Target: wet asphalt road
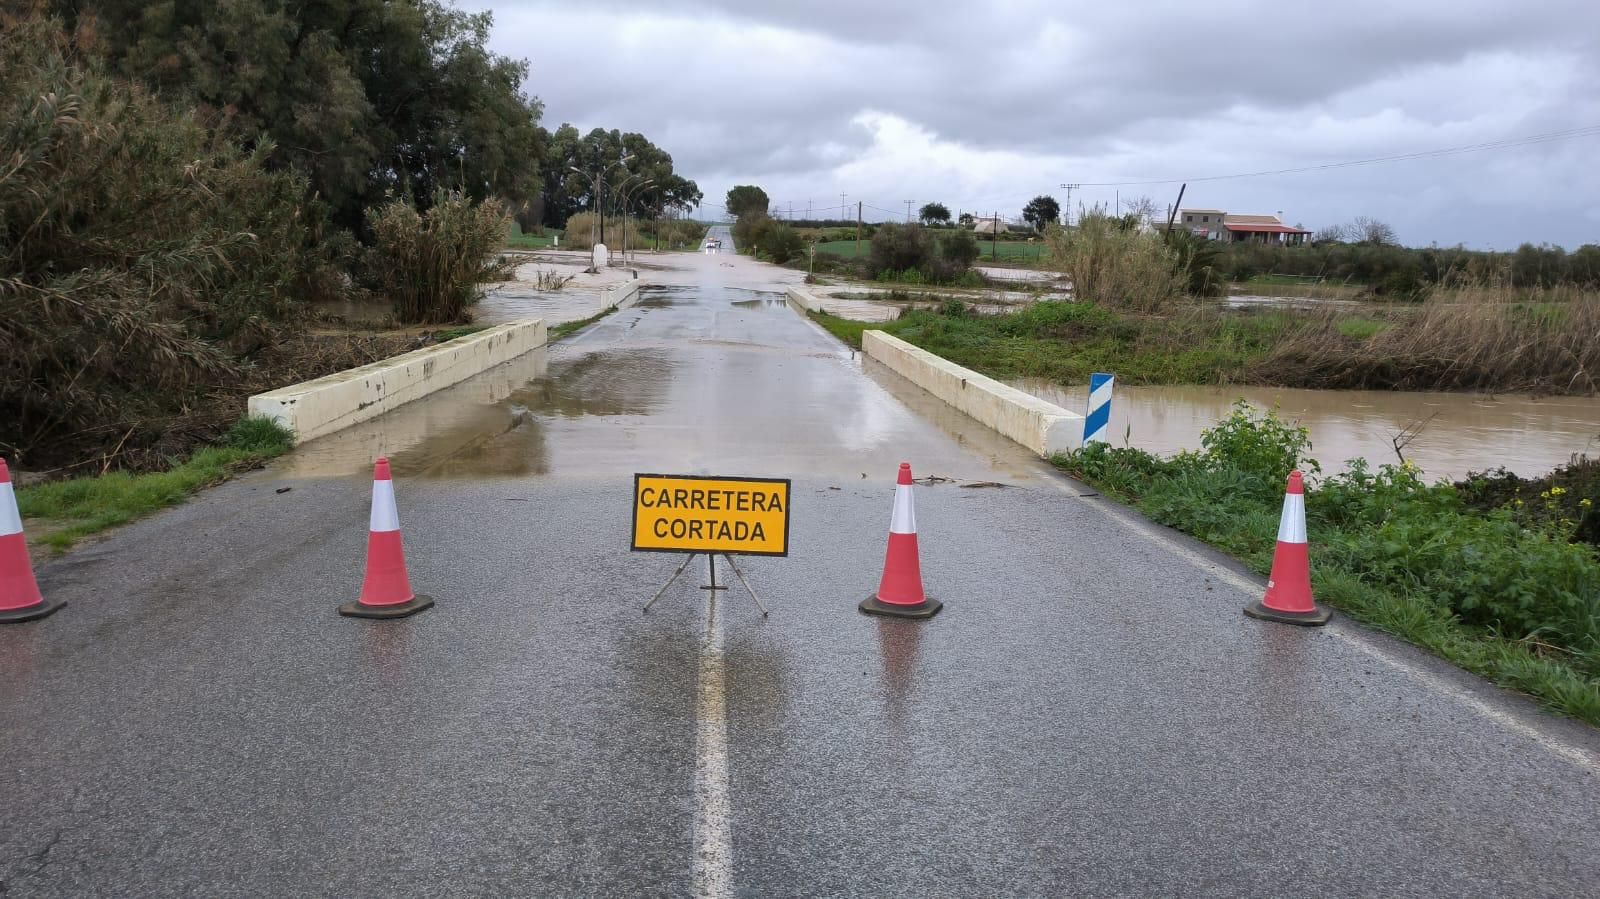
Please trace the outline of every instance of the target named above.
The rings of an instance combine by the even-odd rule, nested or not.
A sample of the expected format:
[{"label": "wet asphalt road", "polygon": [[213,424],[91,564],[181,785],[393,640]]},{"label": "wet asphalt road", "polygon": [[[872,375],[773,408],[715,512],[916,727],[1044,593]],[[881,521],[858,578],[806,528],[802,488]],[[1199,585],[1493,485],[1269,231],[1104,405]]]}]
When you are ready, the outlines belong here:
[{"label": "wet asphalt road", "polygon": [[[1244,619],[1239,610],[1256,589],[1230,565],[1105,503],[856,358],[770,294],[750,291],[753,262],[696,256],[690,278],[521,364],[392,413],[372,428],[312,444],[293,458],[39,568],[44,589],[70,604],[54,618],[0,632],[0,893],[7,895],[648,896],[1593,895],[1600,880],[1600,740],[1429,658],[1343,622],[1311,632]],[[712,610],[686,577],[646,616],[638,611],[679,559],[626,551],[633,471],[794,477],[792,556],[742,563],[773,615],[730,592]],[[348,621],[333,612],[359,589],[372,453],[392,453],[413,581],[439,606],[403,622]],[[956,481],[916,489],[925,581],[948,609],[930,622],[883,621],[855,612],[879,576],[897,462]]]}]

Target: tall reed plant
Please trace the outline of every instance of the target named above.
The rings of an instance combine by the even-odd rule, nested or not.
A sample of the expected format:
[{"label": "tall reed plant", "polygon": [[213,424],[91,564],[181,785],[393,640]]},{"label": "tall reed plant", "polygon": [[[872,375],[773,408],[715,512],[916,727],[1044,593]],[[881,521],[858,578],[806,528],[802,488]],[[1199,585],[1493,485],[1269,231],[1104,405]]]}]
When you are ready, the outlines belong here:
[{"label": "tall reed plant", "polygon": [[440,193],[426,212],[420,212],[409,200],[397,199],[368,212],[374,234],[374,245],[367,250],[365,270],[370,287],[392,300],[397,320],[407,323],[445,324],[467,322],[470,308],[482,297],[482,283],[500,280],[508,263],[499,254],[510,219],[497,202],[474,203],[459,193]]},{"label": "tall reed plant", "polygon": [[1052,226],[1047,236],[1049,262],[1070,274],[1076,298],[1109,308],[1146,312],[1159,312],[1183,294],[1186,282],[1175,254],[1159,236],[1127,227],[1123,220],[1096,210],[1085,214],[1071,231]]}]

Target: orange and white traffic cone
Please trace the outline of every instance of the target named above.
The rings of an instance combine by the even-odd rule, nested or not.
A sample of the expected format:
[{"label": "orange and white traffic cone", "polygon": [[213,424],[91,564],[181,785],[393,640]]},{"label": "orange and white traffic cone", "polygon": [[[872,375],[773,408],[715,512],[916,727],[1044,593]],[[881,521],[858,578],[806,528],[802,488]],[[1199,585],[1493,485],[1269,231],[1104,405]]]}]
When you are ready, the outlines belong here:
[{"label": "orange and white traffic cone", "polygon": [[1332,613],[1314,604],[1310,580],[1308,543],[1306,533],[1303,477],[1299,471],[1293,471],[1289,476],[1272,568],[1264,598],[1244,609],[1246,615],[1253,618],[1305,626],[1322,626],[1330,620]]},{"label": "orange and white traffic cone", "polygon": [[877,593],[860,603],[859,608],[864,613],[913,618],[930,618],[943,608],[940,601],[926,597],[921,578],[912,487],[913,481],[909,463],[901,463],[899,471],[884,570]]},{"label": "orange and white traffic cone", "polygon": [[65,606],[65,601],[46,602],[41,594],[34,576],[8,467],[4,459],[0,457],[0,623],[18,623],[43,618]]},{"label": "orange and white traffic cone", "polygon": [[359,600],[338,607],[340,615],[369,618],[400,618],[425,610],[435,603],[431,597],[413,593],[407,572],[389,462],[382,456],[375,463],[366,572]]}]

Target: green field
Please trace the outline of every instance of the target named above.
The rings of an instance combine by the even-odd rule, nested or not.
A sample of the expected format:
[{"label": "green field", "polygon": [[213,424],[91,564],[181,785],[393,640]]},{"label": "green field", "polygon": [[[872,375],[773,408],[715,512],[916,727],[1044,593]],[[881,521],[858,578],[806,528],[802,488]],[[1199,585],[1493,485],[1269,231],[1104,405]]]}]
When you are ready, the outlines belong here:
[{"label": "green field", "polygon": [[[997,251],[1000,261],[1025,262],[1042,260],[1047,248],[1043,241],[1002,241],[994,242],[980,240],[979,245],[982,252],[979,262],[992,259],[992,253]],[[847,258],[854,258],[858,256],[856,240],[843,240],[817,244],[817,251]],[[860,254],[865,255],[870,249],[870,241],[863,239],[860,244]]]},{"label": "green field", "polygon": [[554,241],[559,232],[549,231],[542,235],[524,234],[517,223],[513,222],[506,243],[506,247],[521,249],[531,249],[546,248],[554,245]]}]

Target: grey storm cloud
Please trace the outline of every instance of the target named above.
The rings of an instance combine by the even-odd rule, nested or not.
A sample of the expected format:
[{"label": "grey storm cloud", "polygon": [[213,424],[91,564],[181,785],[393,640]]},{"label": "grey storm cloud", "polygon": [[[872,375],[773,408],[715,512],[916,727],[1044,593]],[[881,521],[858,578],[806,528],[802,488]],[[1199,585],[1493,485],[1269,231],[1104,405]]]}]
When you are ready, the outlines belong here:
[{"label": "grey storm cloud", "polygon": [[[734,0],[594,0],[581,4],[524,0],[493,4],[495,49],[530,61],[529,90],[546,102],[548,122],[640,130],[664,147],[713,200],[734,181],[761,182],[775,199],[836,198],[841,189],[899,209],[905,196],[1014,207],[1064,181],[1105,182],[1194,177],[1419,151],[1600,124],[1600,3],[1406,0],[1301,4],[1255,2],[1080,4],[1018,0],[990,2],[738,2]],[[1393,220],[1407,241],[1510,245],[1524,239],[1572,244],[1600,241],[1600,178],[1587,163],[1600,141],[1592,137],[1435,161],[1300,177],[1231,182],[1198,190],[1200,203],[1256,211],[1282,209],[1316,225],[1365,213]],[[1113,202],[1114,193],[1087,191],[1087,200]],[[1167,193],[1163,185],[1128,192]]]}]

